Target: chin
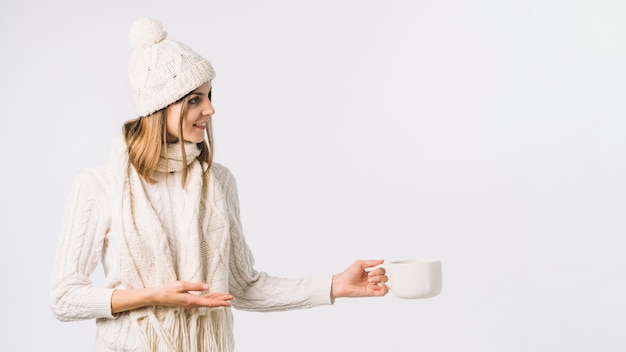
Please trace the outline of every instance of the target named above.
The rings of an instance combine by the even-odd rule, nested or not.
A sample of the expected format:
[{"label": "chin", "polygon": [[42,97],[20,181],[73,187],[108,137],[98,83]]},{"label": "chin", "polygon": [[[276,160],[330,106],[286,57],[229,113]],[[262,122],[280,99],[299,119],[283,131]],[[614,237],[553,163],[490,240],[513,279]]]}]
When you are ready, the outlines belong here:
[{"label": "chin", "polygon": [[202,138],[188,138],[184,139],[188,142],[193,143],[200,143],[204,141],[204,136],[200,137]]},{"label": "chin", "polygon": [[186,133],[184,136],[184,138],[185,142],[194,143],[199,143],[203,141],[204,141],[205,138],[204,133],[200,134],[194,133]]}]

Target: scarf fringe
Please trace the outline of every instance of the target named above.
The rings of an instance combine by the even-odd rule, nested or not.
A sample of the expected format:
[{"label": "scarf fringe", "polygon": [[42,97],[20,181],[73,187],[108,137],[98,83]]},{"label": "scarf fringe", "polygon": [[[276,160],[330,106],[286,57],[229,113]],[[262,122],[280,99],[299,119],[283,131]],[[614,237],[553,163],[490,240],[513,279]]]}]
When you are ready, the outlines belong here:
[{"label": "scarf fringe", "polygon": [[226,328],[232,325],[232,312],[226,308],[207,309],[206,314],[174,308],[165,308],[165,312],[160,319],[153,311],[136,320],[145,346],[151,351],[158,352],[197,352],[201,351],[212,352],[232,352],[234,348],[234,342],[231,329]]}]

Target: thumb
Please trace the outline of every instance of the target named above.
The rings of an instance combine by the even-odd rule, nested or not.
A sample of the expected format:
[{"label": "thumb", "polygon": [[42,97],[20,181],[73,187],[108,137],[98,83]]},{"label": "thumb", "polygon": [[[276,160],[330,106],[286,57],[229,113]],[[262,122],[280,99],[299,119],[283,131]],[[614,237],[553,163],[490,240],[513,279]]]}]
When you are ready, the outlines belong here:
[{"label": "thumb", "polygon": [[205,291],[209,289],[209,285],[205,283],[195,282],[186,282],[184,286],[184,290],[187,291]]}]

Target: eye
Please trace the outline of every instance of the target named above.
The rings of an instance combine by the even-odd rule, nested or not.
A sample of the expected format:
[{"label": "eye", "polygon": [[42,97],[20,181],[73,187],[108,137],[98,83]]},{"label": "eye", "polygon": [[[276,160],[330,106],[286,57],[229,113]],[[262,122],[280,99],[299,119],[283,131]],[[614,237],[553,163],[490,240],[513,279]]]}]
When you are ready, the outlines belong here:
[{"label": "eye", "polygon": [[199,102],[199,98],[198,97],[194,97],[188,100],[189,105],[190,104],[197,104]]},{"label": "eye", "polygon": [[209,101],[212,101],[212,88],[208,93],[208,97]]}]

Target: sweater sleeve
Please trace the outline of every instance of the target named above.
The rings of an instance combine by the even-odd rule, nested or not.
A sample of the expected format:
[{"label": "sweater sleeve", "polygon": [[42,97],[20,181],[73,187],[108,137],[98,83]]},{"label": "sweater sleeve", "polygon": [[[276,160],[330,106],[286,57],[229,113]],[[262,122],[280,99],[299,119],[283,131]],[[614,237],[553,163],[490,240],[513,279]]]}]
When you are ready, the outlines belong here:
[{"label": "sweater sleeve", "polygon": [[229,258],[230,275],[229,280],[229,291],[235,298],[232,303],[235,308],[243,310],[256,311],[275,311],[299,309],[332,304],[330,294],[331,290],[332,276],[322,277],[284,278],[271,276],[264,272],[257,271],[254,267],[254,258],[243,234],[240,218],[236,180],[229,170],[222,166],[217,168],[218,178],[223,181],[224,192],[228,203],[231,226],[231,242]]},{"label": "sweater sleeve", "polygon": [[103,216],[105,199],[102,181],[92,169],[82,173],[75,180],[67,202],[62,231],[53,265],[50,291],[52,312],[59,321],[70,321],[104,317],[112,318],[110,302],[114,288],[95,288],[90,280],[91,274],[97,266],[103,249],[105,235],[108,228],[108,218]]}]

